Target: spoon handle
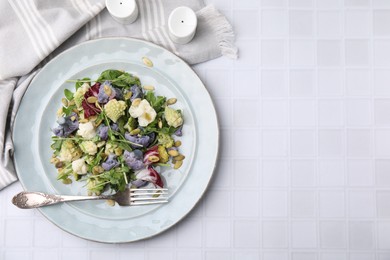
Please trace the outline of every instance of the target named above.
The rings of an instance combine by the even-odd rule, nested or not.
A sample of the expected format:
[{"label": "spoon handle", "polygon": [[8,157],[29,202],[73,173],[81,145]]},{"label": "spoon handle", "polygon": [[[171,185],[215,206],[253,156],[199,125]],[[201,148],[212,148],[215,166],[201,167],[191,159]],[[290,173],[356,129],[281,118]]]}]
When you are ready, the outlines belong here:
[{"label": "spoon handle", "polygon": [[113,197],[109,195],[93,196],[77,196],[57,195],[47,194],[39,192],[21,192],[16,195],[12,198],[12,203],[16,206],[23,209],[29,209],[56,204],[61,202],[72,201],[92,200],[109,199],[113,199]]}]

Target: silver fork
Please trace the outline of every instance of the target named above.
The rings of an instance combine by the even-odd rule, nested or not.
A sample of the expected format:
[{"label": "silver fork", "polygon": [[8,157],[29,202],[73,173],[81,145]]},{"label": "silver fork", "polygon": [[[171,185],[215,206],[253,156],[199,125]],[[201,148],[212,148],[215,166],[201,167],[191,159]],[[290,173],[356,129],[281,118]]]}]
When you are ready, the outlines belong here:
[{"label": "silver fork", "polygon": [[111,195],[87,196],[77,196],[61,195],[47,194],[40,192],[21,192],[14,196],[11,202],[18,207],[23,209],[27,209],[34,208],[51,205],[63,202],[75,201],[94,200],[114,200],[121,206],[146,205],[154,204],[167,203],[168,201],[166,196],[169,189],[163,188],[144,188],[134,189],[128,188],[121,192]]}]

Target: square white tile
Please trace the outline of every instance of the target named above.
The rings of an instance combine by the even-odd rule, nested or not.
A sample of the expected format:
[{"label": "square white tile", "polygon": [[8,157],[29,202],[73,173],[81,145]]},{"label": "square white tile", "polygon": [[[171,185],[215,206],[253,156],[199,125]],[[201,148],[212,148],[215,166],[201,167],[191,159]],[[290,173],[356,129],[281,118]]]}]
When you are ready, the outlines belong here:
[{"label": "square white tile", "polygon": [[262,155],[265,157],[286,156],[288,152],[288,131],[284,130],[280,130],[274,129],[276,130],[263,130],[262,135]]},{"label": "square white tile", "polygon": [[390,44],[390,40],[387,39],[381,40],[378,39],[374,41],[374,65],[377,66],[389,67],[390,65],[390,59],[389,61],[390,55],[390,48],[389,50]]},{"label": "square white tile", "polygon": [[257,221],[248,221],[250,220],[240,221],[238,220],[234,222],[234,246],[238,248],[258,248],[260,245],[260,237],[259,230],[260,232],[259,222]]},{"label": "square white tile", "polygon": [[261,43],[261,65],[264,67],[281,67],[286,65],[287,61],[286,52],[287,54],[287,42],[284,40],[278,40],[274,39],[276,40],[262,40]]},{"label": "square white tile", "polygon": [[291,10],[289,14],[289,22],[290,36],[293,37],[308,37],[313,36],[314,32],[314,12],[309,10]]},{"label": "square white tile", "polygon": [[315,41],[311,40],[303,40],[297,39],[295,40],[291,40],[290,43],[290,65],[293,66],[311,66],[315,65],[316,57],[315,49],[316,49],[315,45],[316,45]]},{"label": "square white tile", "polygon": [[261,93],[262,97],[280,97],[287,96],[288,91],[287,82],[286,78],[287,72],[284,70],[266,69],[268,70],[262,70],[261,73]]},{"label": "square white tile", "polygon": [[[327,11],[329,10],[325,11],[318,11],[317,14],[317,32],[319,37],[330,38],[340,38],[341,36],[342,25],[341,20],[341,12],[337,10]],[[318,5],[320,4],[318,1]]]},{"label": "square white tile", "polygon": [[345,36],[347,37],[368,38],[370,35],[372,31],[371,13],[370,10],[355,10],[351,9],[353,10],[347,10],[344,12],[345,22]]},{"label": "square white tile", "polygon": [[262,241],[262,245],[264,248],[275,249],[280,248],[284,248],[288,247],[289,242],[288,235],[288,225],[286,221],[263,221],[262,226],[262,236],[263,234]]},{"label": "square white tile", "polygon": [[384,25],[390,22],[390,17],[389,19],[390,11],[388,10],[376,10],[374,11],[373,12],[373,21],[374,35],[377,36],[389,36],[390,34],[390,29],[386,26]]},{"label": "square white tile", "polygon": [[341,45],[341,41],[337,40],[319,40],[317,44],[317,62],[318,66],[325,67],[335,67],[340,66],[343,60],[341,54],[342,47]]},{"label": "square white tile", "polygon": [[374,227],[375,227],[373,222],[365,221],[355,221],[349,223],[349,244],[351,249],[360,250],[369,250],[375,248]]},{"label": "square white tile", "polygon": [[313,221],[292,221],[291,226],[291,235],[292,247],[295,249],[312,249],[317,248],[318,241],[317,238],[318,227],[317,222]]},{"label": "square white tile", "polygon": [[316,161],[314,160],[302,159],[300,160],[291,160],[290,164],[291,182],[292,187],[312,187],[316,186],[317,182],[317,172]]},{"label": "square white tile", "polygon": [[287,32],[288,16],[287,11],[282,9],[280,10],[276,9],[274,10],[263,10],[261,13],[261,33],[263,37],[282,37],[287,35],[288,31]]},{"label": "square white tile", "polygon": [[295,190],[291,191],[291,214],[293,218],[314,218],[317,214],[317,204],[318,206],[317,199],[317,192],[315,191],[299,190]]},{"label": "square white tile", "polygon": [[287,197],[287,192],[283,190],[263,190],[262,195],[262,211],[263,217],[286,217],[288,213],[287,210],[287,204],[288,206]]},{"label": "square white tile", "polygon": [[348,96],[370,96],[371,92],[371,72],[363,69],[350,69],[346,71],[346,92]]},{"label": "square white tile", "polygon": [[325,190],[319,192],[319,214],[321,218],[343,218],[345,215],[345,194],[344,190]]},{"label": "square white tile", "polygon": [[303,69],[299,70],[290,70],[290,96],[293,97],[311,97],[315,96],[316,90],[316,75],[314,70],[306,70]]},{"label": "square white tile", "polygon": [[311,157],[316,155],[317,154],[316,149],[317,149],[316,140],[316,134],[314,130],[291,130],[290,138],[291,152],[291,156],[294,157]]},{"label": "square white tile", "polygon": [[318,137],[318,150],[319,156],[324,157],[339,157],[344,155],[345,154],[344,150],[345,142],[344,132],[343,130],[335,129],[331,129],[327,130],[319,130]]},{"label": "square white tile", "polygon": [[347,243],[346,241],[347,237],[346,232],[346,223],[343,221],[323,221],[321,222],[320,223],[320,244],[321,248],[329,249],[332,248],[345,248]]},{"label": "square white tile", "polygon": [[302,99],[295,99],[290,101],[290,122],[292,126],[314,126],[316,123],[316,111],[317,105],[315,101],[314,100]]},{"label": "square white tile", "polygon": [[345,121],[344,114],[344,103],[342,100],[332,99],[322,99],[318,101],[318,122],[319,126],[326,127],[339,127],[343,126]]},{"label": "square white tile", "polygon": [[261,161],[262,171],[262,183],[263,187],[287,187],[288,185],[288,161],[286,160],[271,159],[267,160],[263,160]]},{"label": "square white tile", "polygon": [[345,62],[347,66],[368,66],[370,63],[369,45],[369,41],[367,40],[360,40],[355,39],[357,40],[345,40]]},{"label": "square white tile", "polygon": [[288,122],[289,115],[288,108],[288,102],[287,100],[275,99],[274,100],[270,99],[266,99],[261,102],[261,122],[262,126],[268,127],[283,126],[287,126]]}]

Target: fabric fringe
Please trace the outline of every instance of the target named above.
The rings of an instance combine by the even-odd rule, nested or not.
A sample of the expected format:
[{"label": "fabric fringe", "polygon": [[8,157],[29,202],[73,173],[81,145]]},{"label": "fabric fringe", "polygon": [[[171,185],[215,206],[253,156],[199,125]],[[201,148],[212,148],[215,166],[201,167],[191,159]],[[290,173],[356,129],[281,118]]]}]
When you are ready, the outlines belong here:
[{"label": "fabric fringe", "polygon": [[207,6],[198,11],[197,14],[198,16],[203,17],[206,22],[212,29],[216,34],[217,39],[220,50],[222,55],[232,59],[238,59],[238,49],[234,43],[235,39],[235,35],[232,26],[223,14],[222,14],[212,5],[207,5]]}]

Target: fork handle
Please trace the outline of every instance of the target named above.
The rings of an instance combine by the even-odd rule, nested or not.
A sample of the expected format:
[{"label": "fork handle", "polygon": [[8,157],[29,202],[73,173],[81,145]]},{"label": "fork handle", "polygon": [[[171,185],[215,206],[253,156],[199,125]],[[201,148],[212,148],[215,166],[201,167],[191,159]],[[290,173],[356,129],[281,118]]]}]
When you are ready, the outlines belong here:
[{"label": "fork handle", "polygon": [[47,194],[40,192],[21,192],[16,195],[12,198],[12,203],[16,206],[23,209],[29,209],[34,208],[51,205],[63,202],[72,201],[94,200],[109,199],[115,199],[112,195],[88,196],[77,196],[59,195]]}]

